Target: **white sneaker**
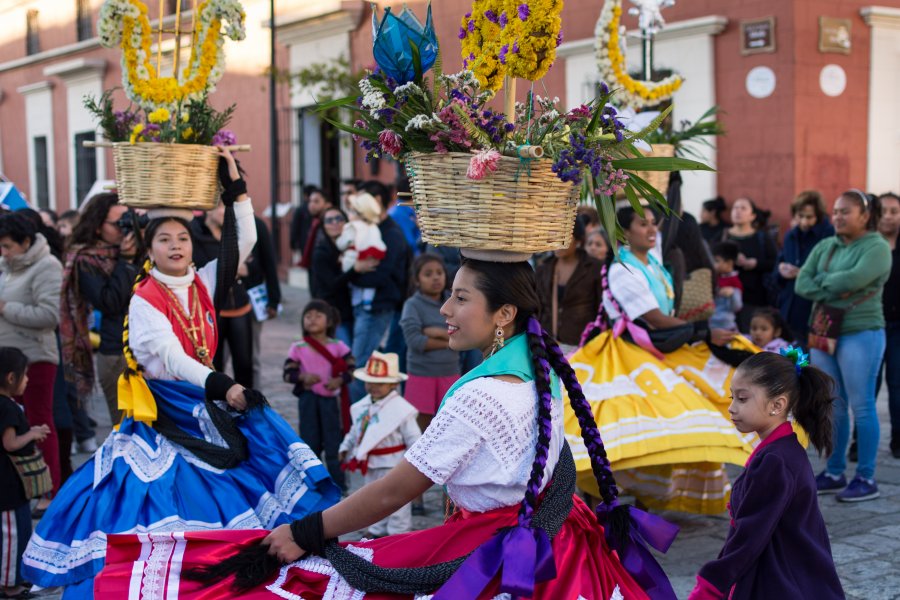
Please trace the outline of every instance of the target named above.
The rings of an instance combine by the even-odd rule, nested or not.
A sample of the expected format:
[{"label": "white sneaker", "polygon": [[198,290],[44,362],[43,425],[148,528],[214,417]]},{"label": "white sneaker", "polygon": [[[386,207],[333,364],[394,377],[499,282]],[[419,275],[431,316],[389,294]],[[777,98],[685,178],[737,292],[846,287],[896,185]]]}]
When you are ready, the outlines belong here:
[{"label": "white sneaker", "polygon": [[97,451],[98,447],[96,437],[92,437],[77,443],[78,448],[79,452],[92,454]]}]

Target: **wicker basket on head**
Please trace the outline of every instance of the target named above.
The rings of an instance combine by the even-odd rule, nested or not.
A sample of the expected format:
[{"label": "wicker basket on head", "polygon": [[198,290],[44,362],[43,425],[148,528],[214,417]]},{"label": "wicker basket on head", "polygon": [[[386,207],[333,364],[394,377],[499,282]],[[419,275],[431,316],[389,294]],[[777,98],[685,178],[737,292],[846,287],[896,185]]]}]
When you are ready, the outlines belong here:
[{"label": "wicker basket on head", "polygon": [[440,246],[520,253],[531,253],[567,248],[571,243],[579,189],[571,183],[561,181],[551,169],[551,160],[535,159],[526,164],[516,158],[502,156],[496,171],[479,180],[468,179],[466,174],[472,154],[463,153],[412,153],[404,159],[409,179],[419,227],[424,241]]},{"label": "wicker basket on head", "polygon": [[[639,171],[635,174],[645,180],[657,190],[665,196],[667,192],[669,182],[670,172],[666,171]],[[670,144],[651,144],[651,152],[644,152],[644,155],[650,157],[663,157],[670,158],[675,156],[675,146]]]},{"label": "wicker basket on head", "polygon": [[146,143],[134,143],[121,142],[113,144],[113,151],[117,190],[121,203],[132,207],[145,208],[164,206],[175,208],[210,210],[216,206],[219,195],[217,169],[220,155],[215,147],[194,144]]}]

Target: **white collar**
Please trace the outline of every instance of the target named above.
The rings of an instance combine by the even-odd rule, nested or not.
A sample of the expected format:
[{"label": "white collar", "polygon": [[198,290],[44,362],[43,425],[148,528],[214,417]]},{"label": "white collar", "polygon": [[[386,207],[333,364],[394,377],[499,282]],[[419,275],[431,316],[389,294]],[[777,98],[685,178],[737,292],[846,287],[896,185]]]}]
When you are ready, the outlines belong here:
[{"label": "white collar", "polygon": [[172,276],[161,273],[155,266],[150,272],[150,275],[156,280],[170,288],[187,288],[193,283],[196,271],[191,267],[186,275],[182,276]]}]

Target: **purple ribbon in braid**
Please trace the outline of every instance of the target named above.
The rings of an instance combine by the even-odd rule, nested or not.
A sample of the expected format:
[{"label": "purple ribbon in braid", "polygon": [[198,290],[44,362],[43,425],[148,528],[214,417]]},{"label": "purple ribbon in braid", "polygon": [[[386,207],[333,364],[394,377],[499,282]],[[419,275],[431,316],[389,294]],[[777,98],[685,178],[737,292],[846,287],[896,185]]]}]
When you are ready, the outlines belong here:
[{"label": "purple ribbon in braid", "polygon": [[535,365],[535,384],[539,396],[538,445],[525,495],[518,517],[518,525],[503,529],[473,552],[457,571],[434,595],[434,600],[455,600],[459,598],[477,598],[496,576],[500,572],[500,592],[519,597],[532,597],[536,584],[554,579],[557,575],[552,546],[547,531],[530,526],[547,463],[552,430],[552,397],[550,387],[550,364],[546,358],[546,348],[543,341],[543,331],[538,321],[533,317],[528,321],[527,334]]},{"label": "purple ribbon in braid", "polygon": [[602,440],[589,404],[584,395],[575,373],[556,343],[545,333],[545,344],[551,358],[553,368],[562,380],[569,394],[570,404],[578,420],[603,500],[596,509],[598,520],[605,528],[605,536],[610,546],[618,552],[623,565],[636,581],[653,600],[667,600],[677,598],[666,575],[649,550],[648,545],[663,553],[667,552],[680,528],[659,517],[630,506],[619,505],[618,492]]}]

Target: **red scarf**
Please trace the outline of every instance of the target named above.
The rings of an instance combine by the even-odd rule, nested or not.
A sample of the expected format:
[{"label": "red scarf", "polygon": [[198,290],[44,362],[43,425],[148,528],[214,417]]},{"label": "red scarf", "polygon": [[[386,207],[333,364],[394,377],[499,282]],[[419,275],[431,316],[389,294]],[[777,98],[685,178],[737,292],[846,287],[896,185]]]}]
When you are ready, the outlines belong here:
[{"label": "red scarf", "polygon": [[303,250],[299,266],[308,270],[312,263],[312,257],[314,249],[316,237],[321,226],[321,220],[317,217],[312,220],[306,241]]},{"label": "red scarf", "polygon": [[[348,371],[348,366],[343,357],[336,357],[329,352],[326,346],[310,336],[304,336],[304,341],[314,350],[328,361],[332,369],[332,377],[338,377]],[[348,433],[351,425],[350,402],[348,386],[346,384],[341,386],[341,413],[342,429],[344,434]]]},{"label": "red scarf", "polygon": [[[184,307],[177,308],[172,305],[173,301],[162,288],[164,284],[149,276],[138,285],[135,294],[148,302],[165,316],[173,326],[172,330],[180,342],[186,354],[199,362],[206,364],[197,354],[194,343],[188,333],[178,326],[178,322],[174,315],[174,311]],[[215,318],[215,310],[211,296],[200,278],[195,276],[192,285],[197,287],[200,309],[198,318],[188,323],[189,327],[205,327],[205,335],[210,361],[215,354],[218,340]],[[189,306],[192,299],[190,287],[188,291]],[[197,335],[197,344],[203,338]],[[188,315],[192,314],[189,309]]]}]

